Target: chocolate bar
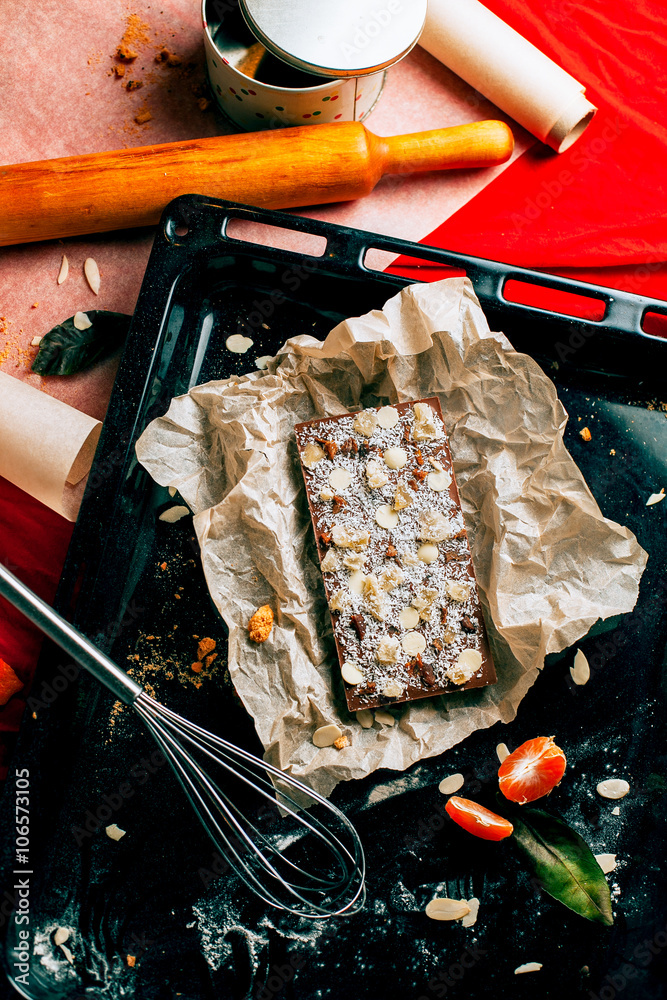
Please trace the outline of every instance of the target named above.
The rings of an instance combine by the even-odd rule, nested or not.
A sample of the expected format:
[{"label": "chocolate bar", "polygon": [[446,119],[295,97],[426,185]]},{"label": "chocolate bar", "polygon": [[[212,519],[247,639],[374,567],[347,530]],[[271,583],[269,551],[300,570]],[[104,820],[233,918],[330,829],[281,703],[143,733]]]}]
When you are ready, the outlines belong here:
[{"label": "chocolate bar", "polygon": [[496,681],[439,399],[431,398],[296,424],[296,438],[349,711],[374,708],[485,686]]}]

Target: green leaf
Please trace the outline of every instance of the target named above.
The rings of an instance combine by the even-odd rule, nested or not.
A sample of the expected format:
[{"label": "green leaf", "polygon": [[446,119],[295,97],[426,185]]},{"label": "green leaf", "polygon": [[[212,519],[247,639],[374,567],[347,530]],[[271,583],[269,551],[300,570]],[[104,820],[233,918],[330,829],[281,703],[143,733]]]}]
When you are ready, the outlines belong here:
[{"label": "green leaf", "polygon": [[514,825],[513,839],[522,852],[529,858],[539,884],[547,893],[570,909],[589,920],[609,926],[613,924],[609,886],[599,865],[586,842],[573,830],[563,822],[545,812],[535,809],[522,809],[520,815],[513,814],[511,818]]},{"label": "green leaf", "polygon": [[55,327],[42,338],[37,355],[32,365],[32,371],[42,375],[71,375],[84,370],[113,353],[124,341],[129,328],[131,317],[121,313],[99,310],[91,310],[86,313],[92,325],[88,329],[80,330],[74,327],[73,316]]}]

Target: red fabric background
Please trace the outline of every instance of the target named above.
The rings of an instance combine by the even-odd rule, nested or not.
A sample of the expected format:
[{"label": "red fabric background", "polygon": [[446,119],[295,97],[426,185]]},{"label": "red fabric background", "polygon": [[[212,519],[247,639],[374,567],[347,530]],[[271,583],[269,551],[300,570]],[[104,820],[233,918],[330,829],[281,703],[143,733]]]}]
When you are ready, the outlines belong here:
[{"label": "red fabric background", "polygon": [[[620,0],[547,0],[531,7],[525,0],[488,0],[489,7],[587,85],[587,95],[601,109],[590,127],[570,150],[558,157],[539,143],[423,242],[489,258],[543,269],[667,300],[667,130],[664,121],[667,104],[667,10],[659,1],[637,0],[630,5]],[[0,480],[0,559],[47,601],[53,599],[71,532],[71,525]],[[27,684],[34,667],[40,643],[39,635],[3,601],[0,607],[0,653]],[[5,757],[23,710],[24,698],[17,694],[0,713],[0,736]],[[418,276],[438,277],[437,267]],[[398,265],[401,271],[410,274],[410,268]]]},{"label": "red fabric background", "polygon": [[558,156],[538,142],[491,184],[423,241],[449,249],[544,270],[667,300],[667,8],[657,0],[638,0],[630,5],[617,0],[547,0],[536,6],[521,0],[488,0],[487,6],[587,86],[587,97],[600,109],[589,127],[571,149]]}]

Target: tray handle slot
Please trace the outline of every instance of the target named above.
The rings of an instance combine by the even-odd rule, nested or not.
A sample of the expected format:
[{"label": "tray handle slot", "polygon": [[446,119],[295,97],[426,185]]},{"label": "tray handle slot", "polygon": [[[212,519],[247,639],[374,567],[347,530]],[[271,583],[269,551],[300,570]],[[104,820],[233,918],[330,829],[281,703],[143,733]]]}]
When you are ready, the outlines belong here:
[{"label": "tray handle slot", "polygon": [[293,228],[281,227],[245,218],[232,216],[228,219],[225,229],[225,237],[229,240],[284,250],[313,257],[323,257],[327,249],[327,240],[325,236]]},{"label": "tray handle slot", "polygon": [[604,320],[607,310],[607,302],[601,298],[556,288],[547,288],[545,285],[509,277],[503,282],[502,293],[505,301],[512,304],[529,306],[536,309],[596,322]]},{"label": "tray handle slot", "polygon": [[653,336],[667,338],[667,302],[665,308],[661,309],[654,306],[646,309],[642,317],[641,326],[643,332]]}]

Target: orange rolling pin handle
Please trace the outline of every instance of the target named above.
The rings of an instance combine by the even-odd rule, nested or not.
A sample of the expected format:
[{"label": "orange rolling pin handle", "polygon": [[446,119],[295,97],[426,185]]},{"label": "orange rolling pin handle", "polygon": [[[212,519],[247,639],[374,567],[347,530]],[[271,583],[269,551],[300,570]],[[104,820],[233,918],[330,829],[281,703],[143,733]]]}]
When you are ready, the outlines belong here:
[{"label": "orange rolling pin handle", "polygon": [[489,120],[405,136],[391,137],[379,141],[386,143],[385,173],[408,173],[419,171],[493,166],[506,162],[514,150],[514,138],[510,129],[504,122]]}]

